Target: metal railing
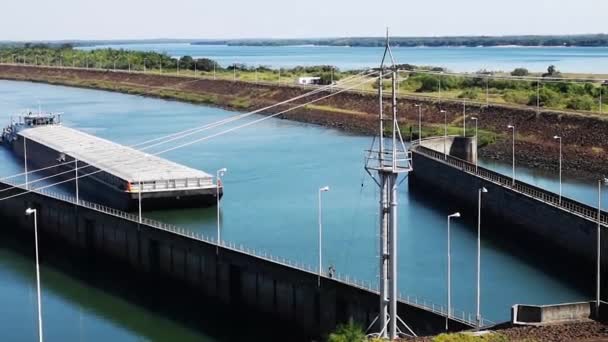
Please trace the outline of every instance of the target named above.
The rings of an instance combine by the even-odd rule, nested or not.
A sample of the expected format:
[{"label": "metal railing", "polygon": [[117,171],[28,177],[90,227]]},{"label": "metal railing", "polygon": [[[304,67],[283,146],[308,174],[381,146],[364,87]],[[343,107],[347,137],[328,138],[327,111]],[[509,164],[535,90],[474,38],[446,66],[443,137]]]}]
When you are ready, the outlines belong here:
[{"label": "metal railing", "polygon": [[[499,173],[452,156],[447,156],[444,154],[419,145],[413,142],[411,150],[453,167],[503,187],[522,194],[534,199],[594,222],[598,221],[598,209],[563,196],[560,199],[559,195],[551,192],[511,178]],[[600,217],[600,221],[603,226],[608,227],[608,214],[602,210]]]},{"label": "metal railing", "polygon": [[[270,254],[266,251],[247,247],[241,244],[223,241],[218,242],[216,238],[212,237],[180,227],[143,217],[140,223],[151,228],[158,229],[226,249],[277,264],[316,276],[320,273],[322,277],[373,293],[379,294],[379,285],[336,272],[331,275],[325,271],[304,263],[295,262],[288,259]],[[74,197],[44,189],[43,190],[31,189],[30,191],[34,193],[79,206],[136,223],[139,223],[139,216],[99,204],[81,200],[76,201]],[[398,300],[404,303],[446,317],[447,311],[442,305],[438,305],[417,296],[404,296],[399,292]],[[473,327],[477,324],[475,319],[461,310],[452,309],[450,319]],[[28,190],[15,181],[9,180],[3,180],[0,184],[4,183],[24,191]],[[486,319],[482,320],[488,324],[495,324]]]}]

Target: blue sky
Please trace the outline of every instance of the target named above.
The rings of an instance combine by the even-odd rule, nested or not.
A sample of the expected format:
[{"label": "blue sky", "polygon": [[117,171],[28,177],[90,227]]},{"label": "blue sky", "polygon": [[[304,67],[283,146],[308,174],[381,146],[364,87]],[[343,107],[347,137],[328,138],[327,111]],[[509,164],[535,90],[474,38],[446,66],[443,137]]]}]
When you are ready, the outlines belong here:
[{"label": "blue sky", "polygon": [[22,1],[8,0],[3,3],[0,15],[0,40],[94,39],[177,38],[265,38],[363,36],[381,36],[386,26],[390,27],[393,35],[409,36],[462,35],[553,34],[597,33],[608,31],[606,16],[608,12],[608,1],[602,0],[397,0],[378,1],[348,0],[230,0],[218,1],[196,0],[163,1],[145,0],[40,0]]}]

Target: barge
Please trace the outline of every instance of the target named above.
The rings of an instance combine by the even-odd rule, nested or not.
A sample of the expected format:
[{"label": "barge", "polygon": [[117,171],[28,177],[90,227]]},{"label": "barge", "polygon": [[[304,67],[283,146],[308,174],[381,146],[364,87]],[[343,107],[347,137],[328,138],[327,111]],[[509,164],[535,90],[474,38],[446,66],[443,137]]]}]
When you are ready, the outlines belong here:
[{"label": "barge", "polygon": [[[78,174],[78,185],[80,196],[120,210],[133,211],[137,209],[141,200],[143,210],[157,209],[205,207],[215,205],[224,192],[221,183],[214,184],[214,177],[204,172],[125,146],[62,125],[60,115],[52,114],[33,114],[29,113],[11,124],[3,130],[0,142],[12,150],[17,157],[24,160],[29,170],[44,168],[45,176],[63,174],[49,180],[54,183],[63,180],[73,180],[65,183],[75,185],[74,178]],[[43,186],[39,183],[30,188]]]}]

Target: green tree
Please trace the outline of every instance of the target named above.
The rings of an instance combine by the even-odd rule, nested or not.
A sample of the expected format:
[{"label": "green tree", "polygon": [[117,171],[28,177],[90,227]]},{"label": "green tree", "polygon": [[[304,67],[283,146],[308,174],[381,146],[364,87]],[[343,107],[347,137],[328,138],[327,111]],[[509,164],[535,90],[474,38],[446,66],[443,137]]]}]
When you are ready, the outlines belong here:
[{"label": "green tree", "polygon": [[528,69],[524,68],[515,68],[511,73],[512,76],[516,76],[521,77],[530,75]]},{"label": "green tree", "polygon": [[208,58],[201,58],[197,59],[195,63],[196,63],[197,70],[209,72],[210,71],[217,70],[221,69],[220,65],[215,61]]}]

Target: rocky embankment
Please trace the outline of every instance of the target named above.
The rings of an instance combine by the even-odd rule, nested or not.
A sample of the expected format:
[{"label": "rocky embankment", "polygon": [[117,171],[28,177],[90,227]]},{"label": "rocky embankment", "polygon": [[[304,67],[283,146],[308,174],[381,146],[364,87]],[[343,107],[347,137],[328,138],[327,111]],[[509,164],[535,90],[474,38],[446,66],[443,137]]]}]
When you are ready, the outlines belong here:
[{"label": "rocky embankment", "polygon": [[[588,178],[598,178],[608,170],[608,120],[602,117],[585,114],[549,111],[538,112],[531,108],[492,105],[488,107],[468,104],[467,109],[467,126],[471,129],[474,125],[473,116],[479,117],[479,129],[494,132],[499,136],[496,142],[481,149],[480,156],[507,162],[511,161],[511,134],[506,125],[513,124],[516,128],[516,162],[520,165],[557,171],[559,156],[559,143],[552,137],[559,134],[563,139],[564,172],[571,175]],[[255,110],[311,91],[295,86],[281,86],[175,76],[62,68],[0,65],[0,79],[32,81],[108,90],[205,104],[245,111]],[[353,92],[345,92],[284,114],[283,118],[322,125],[354,133],[367,134],[375,132],[377,124],[377,98],[372,94]],[[423,126],[443,126],[444,116],[439,110],[446,109],[450,125],[462,126],[463,108],[461,103],[450,101],[439,102],[404,96],[398,101],[400,122],[417,125],[418,110],[413,104],[422,103]],[[268,111],[275,112],[289,108],[288,106],[281,106]],[[319,93],[305,99],[320,98],[328,93]],[[295,103],[304,103],[304,99]],[[403,132],[406,137],[410,132]]]}]

